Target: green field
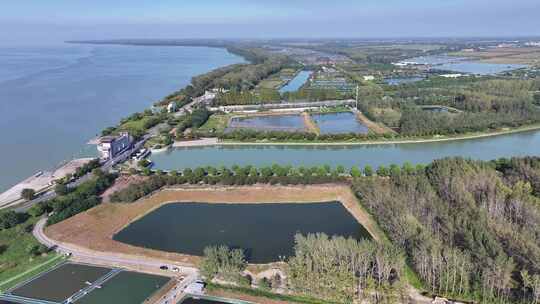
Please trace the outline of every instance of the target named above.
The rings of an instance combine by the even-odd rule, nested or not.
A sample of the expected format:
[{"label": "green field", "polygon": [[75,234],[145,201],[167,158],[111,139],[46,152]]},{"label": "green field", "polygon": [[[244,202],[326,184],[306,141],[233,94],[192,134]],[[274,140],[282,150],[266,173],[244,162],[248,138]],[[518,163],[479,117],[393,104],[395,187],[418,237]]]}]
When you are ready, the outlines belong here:
[{"label": "green field", "polygon": [[33,237],[31,233],[33,226],[37,221],[37,218],[30,218],[24,223],[18,225],[12,228],[0,231],[0,290],[5,290],[31,277],[36,274],[53,267],[62,261],[61,257],[53,253],[49,253],[41,255],[35,255],[31,252],[35,247],[40,245],[38,241]]},{"label": "green field", "polygon": [[230,119],[233,115],[231,114],[213,114],[204,125],[199,128],[200,131],[206,131],[210,132],[213,131],[219,133],[224,131],[227,126]]}]

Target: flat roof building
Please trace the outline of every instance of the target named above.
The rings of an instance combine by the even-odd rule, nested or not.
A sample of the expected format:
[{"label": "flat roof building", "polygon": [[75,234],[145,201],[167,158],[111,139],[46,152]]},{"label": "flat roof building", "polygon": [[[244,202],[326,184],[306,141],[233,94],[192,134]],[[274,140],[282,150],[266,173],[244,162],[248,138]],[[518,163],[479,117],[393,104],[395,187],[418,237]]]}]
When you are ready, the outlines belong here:
[{"label": "flat roof building", "polygon": [[111,159],[113,158],[122,152],[128,149],[132,146],[133,139],[128,132],[122,132],[117,136],[105,136],[99,139],[99,143],[97,146],[98,151],[100,155],[100,158],[105,159]]}]

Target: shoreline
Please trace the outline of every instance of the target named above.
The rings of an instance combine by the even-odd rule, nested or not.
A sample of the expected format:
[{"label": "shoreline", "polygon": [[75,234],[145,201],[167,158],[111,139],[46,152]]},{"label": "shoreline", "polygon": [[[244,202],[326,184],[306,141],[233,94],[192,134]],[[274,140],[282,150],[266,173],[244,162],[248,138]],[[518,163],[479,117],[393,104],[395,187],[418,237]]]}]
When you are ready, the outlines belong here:
[{"label": "shoreline", "polygon": [[199,147],[226,146],[353,146],[386,145],[417,144],[443,142],[459,141],[476,139],[493,137],[540,130],[540,124],[512,129],[491,132],[489,133],[481,133],[477,134],[461,135],[454,137],[426,138],[410,139],[359,141],[326,142],[322,141],[300,142],[248,142],[226,141],[219,141],[217,138],[209,142],[207,138],[206,141],[198,140],[186,142],[175,142],[173,145],[174,148]]}]

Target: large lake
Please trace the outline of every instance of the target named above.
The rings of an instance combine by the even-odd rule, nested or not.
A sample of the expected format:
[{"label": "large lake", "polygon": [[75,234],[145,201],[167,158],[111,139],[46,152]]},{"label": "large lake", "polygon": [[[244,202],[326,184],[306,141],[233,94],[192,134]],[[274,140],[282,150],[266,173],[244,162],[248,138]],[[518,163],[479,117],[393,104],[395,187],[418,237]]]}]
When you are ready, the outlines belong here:
[{"label": "large lake", "polygon": [[56,46],[40,47],[0,48],[0,169],[0,191],[6,190],[10,186],[40,170],[49,169],[63,161],[76,156],[95,155],[95,147],[84,144],[106,127],[118,123],[119,119],[148,107],[155,101],[187,85],[192,77],[221,66],[242,62],[243,59],[222,49],[197,47],[75,45],[64,44]]},{"label": "large lake", "polygon": [[312,166],[321,164],[352,166],[402,164],[406,162],[427,164],[435,159],[451,156],[462,156],[466,158],[485,160],[490,160],[502,157],[523,156],[529,155],[534,156],[540,156],[540,131],[526,132],[476,139],[416,144],[400,144],[349,146],[228,146],[219,146],[192,148],[178,148],[162,153],[152,154],[151,159],[155,163],[154,168],[168,170],[211,165],[216,166],[249,165],[264,166],[276,163],[280,164]]},{"label": "large lake", "polygon": [[279,261],[281,257],[291,256],[294,252],[294,237],[297,232],[305,234],[323,232],[331,236],[336,235],[358,239],[371,237],[364,227],[337,201],[327,203],[290,203],[238,204],[176,203],[164,205],[131,224],[114,236],[114,240],[141,247],[171,252],[202,256],[205,247],[215,245],[226,245],[232,248],[240,248],[244,250],[248,261],[254,263],[266,263]]}]

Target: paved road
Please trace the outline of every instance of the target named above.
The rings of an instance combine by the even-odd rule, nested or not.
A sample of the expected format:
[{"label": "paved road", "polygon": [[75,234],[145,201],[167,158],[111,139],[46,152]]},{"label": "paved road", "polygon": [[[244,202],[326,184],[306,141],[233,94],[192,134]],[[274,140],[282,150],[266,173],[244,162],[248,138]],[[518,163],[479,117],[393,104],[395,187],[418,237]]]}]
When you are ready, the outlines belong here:
[{"label": "paved road", "polygon": [[[102,164],[101,169],[105,172],[110,170],[113,166],[126,160],[136,151],[140,149],[144,144],[151,136],[150,134],[147,134],[130,149],[127,150],[118,155],[113,159],[109,160]],[[47,192],[42,194],[34,199],[30,201],[25,202],[19,205],[15,208],[13,210],[19,213],[27,212],[31,207],[38,203],[53,199],[57,196],[54,190],[50,190]],[[87,181],[93,176],[90,172],[67,185],[68,188],[74,188]]]},{"label": "paved road", "polygon": [[[93,263],[98,264],[102,263],[106,265],[113,264],[121,267],[124,266],[127,268],[134,267],[146,267],[158,270],[161,265],[170,265],[170,262],[150,258],[146,258],[127,257],[123,255],[113,253],[99,252],[70,245],[57,242],[47,237],[44,232],[44,228],[46,223],[46,217],[36,223],[33,232],[34,237],[42,244],[59,252],[65,254],[70,254],[74,257],[91,260]],[[180,273],[191,275],[198,275],[198,268],[183,266],[173,265],[179,268]]]}]

